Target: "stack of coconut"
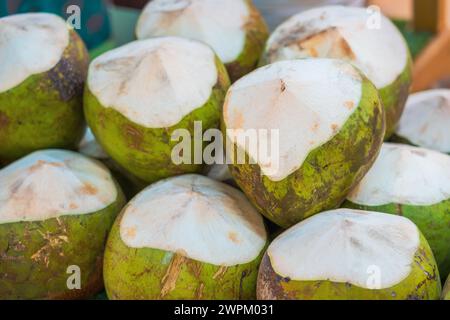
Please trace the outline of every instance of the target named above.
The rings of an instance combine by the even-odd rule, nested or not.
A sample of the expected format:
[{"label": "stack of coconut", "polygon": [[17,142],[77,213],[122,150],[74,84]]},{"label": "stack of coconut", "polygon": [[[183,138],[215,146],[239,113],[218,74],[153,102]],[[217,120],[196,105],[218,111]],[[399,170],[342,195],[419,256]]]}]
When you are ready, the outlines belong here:
[{"label": "stack of coconut", "polygon": [[[0,162],[4,166],[0,171],[0,299],[88,298],[105,288],[110,299],[440,299],[443,282],[450,271],[450,156],[450,93],[442,90],[416,94],[406,103],[411,81],[411,61],[405,40],[390,21],[382,16],[375,22],[365,9],[334,6],[313,9],[297,14],[278,27],[270,37],[262,17],[249,0],[153,0],[144,8],[136,29],[138,40],[108,52],[89,63],[83,42],[60,18],[49,14],[21,14],[0,19]],[[236,188],[205,176],[204,157],[213,139],[226,141],[245,161],[230,157],[229,173],[224,165],[211,169],[212,175],[232,179]],[[85,156],[75,151],[86,129],[85,120],[90,129],[80,147]],[[270,157],[261,157],[271,140]],[[245,138],[235,132],[258,132]]]}]

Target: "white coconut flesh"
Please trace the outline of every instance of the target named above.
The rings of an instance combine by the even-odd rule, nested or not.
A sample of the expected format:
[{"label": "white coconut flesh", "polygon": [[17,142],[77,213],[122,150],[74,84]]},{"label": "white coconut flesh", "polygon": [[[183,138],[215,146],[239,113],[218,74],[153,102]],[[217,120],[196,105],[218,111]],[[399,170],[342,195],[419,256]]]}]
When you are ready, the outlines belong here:
[{"label": "white coconut flesh", "polygon": [[133,122],[148,128],[163,128],[175,125],[193,111],[203,106],[211,97],[213,88],[218,81],[218,71],[216,65],[214,52],[207,46],[199,42],[182,38],[164,37],[133,42],[108,52],[95,59],[89,67],[88,80],[88,85],[91,92],[105,108],[112,108]]},{"label": "white coconut flesh", "polygon": [[[305,59],[279,62],[260,68],[237,81],[228,92],[224,108],[224,119],[227,130],[227,140],[236,144],[241,150],[245,150],[253,163],[257,163],[263,174],[273,181],[281,181],[300,167],[310,152],[333,138],[359,106],[362,95],[362,78],[353,66],[343,61],[330,59]],[[244,135],[256,130],[258,144],[245,142]],[[261,155],[265,145],[272,155],[269,159]],[[279,134],[279,143],[273,145],[272,141],[278,142],[272,135]]]},{"label": "white coconut flesh", "polygon": [[292,17],[278,27],[269,38],[266,49],[270,57],[269,61],[274,61],[308,57],[324,57],[344,59],[353,63],[380,89],[392,84],[406,68],[408,59],[408,49],[403,37],[393,23],[383,15],[380,16],[379,26],[375,23],[378,18],[370,15],[364,8],[357,8],[338,6],[326,6],[305,11]]},{"label": "white coconut flesh", "polygon": [[397,144],[385,143],[382,147],[379,155],[373,166],[355,189],[350,194],[347,199],[354,203],[369,206],[376,206],[394,203],[407,205],[426,206],[437,204],[450,198],[450,156],[434,151],[426,149]]},{"label": "white coconut flesh", "polygon": [[177,36],[184,37],[201,41],[211,46],[223,62],[227,63],[235,61],[244,50],[246,35],[245,27],[250,18],[250,11],[248,5],[245,0],[153,0],[147,4],[140,17],[136,29],[137,39],[141,39],[158,36]]},{"label": "white coconut flesh", "polygon": [[74,152],[59,150],[45,150],[35,152],[23,158],[0,170],[0,224],[27,221],[41,221],[62,216],[90,214],[105,208],[114,202],[117,197],[117,190],[110,173],[106,168],[95,161]]},{"label": "white coconut flesh", "polygon": [[82,139],[79,145],[79,152],[84,155],[97,159],[101,159],[102,160],[107,159],[110,157],[108,155],[101,146],[98,142],[93,134],[91,129],[87,127],[85,134]]},{"label": "white coconut flesh", "polygon": [[416,93],[410,96],[408,100],[398,126],[396,134],[406,139],[416,145],[446,153],[450,153],[450,90],[444,89],[437,89]]},{"label": "white coconut flesh", "polygon": [[[365,289],[382,289],[391,287],[401,282],[410,274],[414,260],[414,256],[420,244],[420,235],[416,226],[409,220],[403,217],[379,213],[344,209],[339,209],[318,214],[294,226],[279,236],[272,242],[267,251],[272,268],[278,275],[299,281],[330,281],[340,283],[348,283]],[[376,282],[371,276],[377,276]]]},{"label": "white coconut flesh", "polygon": [[64,20],[57,16],[52,14],[40,13],[33,13],[31,14],[21,14],[8,16],[0,19],[0,62],[0,93],[11,89],[20,84],[30,76],[46,72],[52,69],[60,60],[64,51],[69,43],[69,30]]},{"label": "white coconut flesh", "polygon": [[120,225],[120,233],[122,241],[128,246],[134,248],[153,248],[181,254],[195,260],[221,266],[231,266],[250,262],[257,258],[265,245],[267,237],[262,218],[252,206],[241,192],[229,186],[205,177],[197,175],[186,175],[161,181],[149,187],[135,197],[126,207]]}]

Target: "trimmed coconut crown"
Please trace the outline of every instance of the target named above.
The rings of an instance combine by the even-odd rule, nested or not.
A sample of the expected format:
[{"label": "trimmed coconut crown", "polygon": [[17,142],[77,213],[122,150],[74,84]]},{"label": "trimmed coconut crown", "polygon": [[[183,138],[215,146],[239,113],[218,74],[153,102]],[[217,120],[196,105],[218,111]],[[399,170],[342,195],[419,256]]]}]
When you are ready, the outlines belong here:
[{"label": "trimmed coconut crown", "polygon": [[198,175],[185,175],[161,181],[149,187],[135,197],[126,207],[120,225],[120,233],[122,241],[128,246],[134,248],[151,248],[180,253],[191,259],[222,266],[231,266],[250,262],[259,256],[266,242],[266,233],[262,218],[252,206],[241,192],[229,186]]},{"label": "trimmed coconut crown", "polygon": [[[320,57],[337,58],[350,61],[366,74],[378,89],[383,88],[393,83],[406,68],[409,56],[407,46],[401,34],[391,21],[381,14],[379,24],[372,20],[379,18],[370,16],[366,9],[338,6],[326,6],[305,11],[292,17],[278,27],[269,38],[266,49],[266,59],[270,62],[307,57]],[[375,22],[372,26],[371,21]]]},{"label": "trimmed coconut crown", "polygon": [[74,152],[59,150],[45,150],[35,152],[11,164],[0,171],[0,224],[24,221],[40,221],[66,215],[81,215],[95,212],[105,208],[117,199],[117,188],[110,173],[105,167],[94,161]]},{"label": "trimmed coconut crown", "polygon": [[153,0],[146,5],[139,19],[136,29],[137,38],[140,39],[158,36],[179,36],[193,39],[201,41],[210,45],[224,63],[232,62],[237,59],[244,49],[246,36],[245,26],[250,17],[250,11],[246,0]]},{"label": "trimmed coconut crown", "polygon": [[426,206],[439,203],[450,198],[450,157],[444,154],[426,149],[407,146],[405,145],[384,143],[379,156],[373,166],[357,187],[351,192],[348,198],[351,202],[362,205],[375,206],[394,203],[408,205],[421,205]]},{"label": "trimmed coconut crown", "polygon": [[408,100],[403,114],[400,120],[396,134],[401,137],[405,138],[412,143],[419,146],[436,150],[446,153],[450,153],[450,90],[442,89],[437,89],[417,93],[410,96]]},{"label": "trimmed coconut crown", "polygon": [[32,13],[30,14],[21,14],[8,16],[0,19],[0,62],[0,93],[13,88],[21,83],[29,77],[33,75],[49,71],[60,61],[64,51],[69,43],[69,30],[64,20],[57,16],[52,14],[42,13]]},{"label": "trimmed coconut crown", "polygon": [[371,274],[370,270],[378,268],[380,277],[377,289],[390,288],[403,280],[411,273],[411,266],[414,262],[414,256],[420,244],[420,234],[416,226],[409,220],[403,217],[379,213],[345,209],[340,209],[322,213],[312,217],[298,224],[282,234],[273,241],[267,251],[272,267],[276,273],[283,277],[288,277],[292,280],[309,281],[329,280],[333,282],[348,283],[367,289],[372,288],[368,281]]},{"label": "trimmed coconut crown", "polygon": [[108,155],[101,146],[98,142],[93,134],[91,129],[87,127],[85,134],[82,139],[82,140],[79,145],[79,152],[84,155],[97,159],[108,159],[109,157]]},{"label": "trimmed coconut crown", "polygon": [[95,59],[89,67],[88,86],[91,91],[104,107],[112,108],[119,112],[133,122],[149,128],[163,128],[175,125],[194,110],[201,107],[210,99],[213,88],[218,80],[218,72],[214,52],[207,46],[199,42],[181,38],[171,37],[164,37],[133,42],[108,52]]},{"label": "trimmed coconut crown", "polygon": [[[248,153],[249,157],[259,165],[263,174],[274,181],[281,181],[299,168],[310,152],[333,138],[359,106],[362,95],[362,78],[358,71],[351,65],[343,61],[330,59],[305,59],[279,62],[260,68],[237,81],[228,92],[224,108],[224,119],[227,130],[227,138]],[[259,152],[258,148],[253,148],[243,139],[236,136],[240,129],[245,131],[258,129],[277,130],[279,134],[279,142],[277,146],[279,155],[278,161],[266,162],[258,156]],[[270,135],[258,134],[258,145],[270,145]]]}]

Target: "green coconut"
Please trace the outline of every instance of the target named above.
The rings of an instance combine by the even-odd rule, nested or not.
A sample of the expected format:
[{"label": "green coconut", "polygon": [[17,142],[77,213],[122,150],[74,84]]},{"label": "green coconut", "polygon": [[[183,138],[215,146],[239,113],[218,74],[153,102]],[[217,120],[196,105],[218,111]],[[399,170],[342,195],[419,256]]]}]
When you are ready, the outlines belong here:
[{"label": "green coconut", "polygon": [[[209,47],[197,41],[172,37],[163,37],[133,42],[106,53],[95,59],[90,65],[84,101],[86,119],[97,140],[110,157],[124,170],[144,184],[148,184],[164,178],[185,173],[201,172],[203,161],[196,161],[196,144],[202,145],[202,134],[209,129],[218,127],[224,98],[229,85],[229,81],[225,68]],[[180,143],[185,144],[188,139],[191,156],[179,162],[174,161],[173,152]],[[180,154],[180,158],[186,158],[185,154]]]},{"label": "green coconut", "polygon": [[130,175],[114,162],[104,150],[101,146],[97,141],[90,128],[88,127],[78,147],[78,152],[86,156],[97,160],[102,162],[111,172],[114,177],[121,187],[124,192],[127,199],[131,199],[133,197],[146,186],[145,184]]},{"label": "green coconut", "polygon": [[227,185],[199,175],[189,174],[161,181],[150,186],[135,197],[124,209],[114,225],[109,237],[105,253],[104,276],[107,293],[110,299],[248,299],[255,298],[258,267],[266,245],[267,237],[262,218],[241,192]]},{"label": "green coconut", "polygon": [[450,90],[446,89],[435,89],[416,93],[410,96],[407,102],[405,109],[395,133],[393,141],[405,143],[450,154],[450,128],[448,124],[450,123]]},{"label": "green coconut", "polygon": [[82,107],[83,89],[88,67],[88,54],[82,41],[75,31],[69,29],[64,20],[55,15],[43,13],[10,15],[0,19],[0,88],[0,162],[8,163],[38,149],[51,148],[75,148],[82,136],[84,129],[83,111]]},{"label": "green coconut", "polygon": [[365,73],[378,89],[386,112],[386,139],[392,135],[403,111],[407,99],[412,78],[412,64],[408,47],[402,35],[391,21],[381,14],[375,17],[368,14],[365,8],[358,8],[339,6],[327,6],[304,11],[292,17],[278,27],[269,38],[260,64],[272,63],[276,61],[309,57],[322,57],[342,59],[352,63]]},{"label": "green coconut", "polygon": [[104,249],[109,231],[124,202],[122,192],[107,169],[100,163],[73,152],[53,149],[35,152],[11,164],[0,171],[0,299],[59,299],[88,298],[103,288],[102,270]]},{"label": "green coconut", "polygon": [[[227,156],[233,178],[251,201],[268,219],[283,227],[288,227],[312,215],[325,210],[339,207],[348,193],[360,180],[369,169],[377,156],[383,140],[385,129],[384,112],[374,85],[353,66],[341,60],[325,59],[304,59],[279,62],[260,68],[236,82],[229,90],[224,107],[223,128],[227,143]],[[238,158],[245,153],[245,161]],[[271,151],[266,157],[267,150]]]},{"label": "green coconut", "polygon": [[409,220],[403,217],[381,213],[344,209],[323,212],[294,226],[276,238],[269,246],[263,258],[258,275],[257,290],[258,299],[301,300],[433,300],[439,299],[441,291],[439,273],[431,250],[426,240],[415,225]]},{"label": "green coconut", "polygon": [[428,241],[438,264],[441,275],[445,280],[450,271],[450,156],[434,151],[404,145],[385,143],[375,164],[361,182],[348,196],[344,206],[348,207],[399,215],[409,218],[417,225]]},{"label": "green coconut", "polygon": [[450,300],[450,277],[448,277],[443,290],[442,296],[442,300]]},{"label": "green coconut", "polygon": [[138,40],[158,36],[179,36],[201,41],[211,46],[225,65],[232,81],[235,81],[255,68],[263,51],[269,32],[263,17],[250,0],[229,0],[225,1],[207,0],[183,0],[179,1],[167,0],[155,0],[148,3],[141,14],[136,27],[136,33]]}]

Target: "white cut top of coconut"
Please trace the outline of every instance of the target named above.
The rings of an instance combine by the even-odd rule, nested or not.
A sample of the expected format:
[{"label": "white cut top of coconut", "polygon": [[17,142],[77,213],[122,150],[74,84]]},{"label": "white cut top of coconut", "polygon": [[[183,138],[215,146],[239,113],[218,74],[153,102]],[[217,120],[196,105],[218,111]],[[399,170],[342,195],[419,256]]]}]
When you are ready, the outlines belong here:
[{"label": "white cut top of coconut", "polygon": [[133,122],[149,128],[159,128],[170,127],[179,123],[182,119],[193,111],[203,106],[211,97],[213,88],[218,80],[218,72],[215,60],[215,54],[209,47],[199,42],[182,38],[164,37],[133,42],[108,52],[96,58],[89,67],[88,82],[88,87],[104,107],[114,109]]},{"label": "white cut top of coconut", "polygon": [[32,75],[43,73],[52,69],[60,60],[65,50],[69,43],[69,30],[64,20],[57,16],[52,14],[42,13],[32,13],[28,14],[20,14],[8,16],[0,19],[0,93],[11,89],[20,84]]},{"label": "white cut top of coconut", "polygon": [[211,46],[224,63],[229,63],[235,61],[243,51],[245,44],[246,35],[245,26],[250,18],[250,11],[245,0],[153,0],[146,5],[138,21],[136,29],[137,39],[143,39],[158,36],[178,36],[201,41]]},{"label": "white cut top of coconut", "polygon": [[127,246],[134,248],[153,248],[182,254],[188,258],[220,266],[231,266],[251,262],[260,254],[265,245],[267,238],[262,218],[240,191],[224,184],[199,175],[186,175],[167,179],[152,185],[136,196],[126,207],[120,225],[120,232],[121,238]]},{"label": "white cut top of coconut", "polygon": [[[226,127],[227,140],[236,144],[240,149],[247,152],[253,163],[258,163],[263,174],[273,181],[281,181],[300,167],[310,152],[330,140],[335,136],[358,107],[362,96],[362,78],[353,66],[343,61],[330,59],[305,59],[303,60],[282,61],[258,69],[237,81],[228,92],[224,108],[224,119]],[[245,135],[256,136],[258,144],[246,142]],[[265,157],[266,151],[264,145],[270,153],[270,157]]]},{"label": "white cut top of coconut", "polygon": [[410,96],[408,100],[404,111],[399,123],[397,131],[397,135],[407,139],[407,140],[416,145],[446,153],[450,153],[450,90],[446,89],[437,89],[416,93]]},{"label": "white cut top of coconut", "polygon": [[373,166],[355,189],[349,194],[348,198],[351,202],[362,205],[372,206],[376,206],[394,203],[399,204],[421,206],[425,206],[437,204],[445,200],[450,199],[450,156],[434,151],[426,149],[397,144],[385,143],[382,147],[381,151]]},{"label": "white cut top of coconut", "polygon": [[27,221],[39,221],[64,216],[89,214],[105,208],[114,202],[117,197],[117,190],[110,173],[104,166],[95,161],[74,152],[61,150],[44,150],[35,152],[19,160],[0,170],[0,224]]},{"label": "white cut top of coconut", "polygon": [[82,139],[79,145],[79,152],[84,155],[97,159],[104,160],[109,158],[108,154],[107,154],[98,142],[93,134],[91,129],[87,127],[85,134]]},{"label": "white cut top of coconut", "polygon": [[[387,214],[346,209],[339,209],[318,214],[292,227],[278,237],[272,242],[267,251],[272,267],[278,275],[300,281],[329,281],[341,283],[348,283],[365,289],[383,289],[392,287],[404,280],[410,274],[414,260],[414,256],[418,249],[420,242],[420,235],[416,226],[409,220],[403,217]],[[374,275],[379,277],[374,282]]]},{"label": "white cut top of coconut", "polygon": [[269,38],[266,49],[270,61],[274,61],[308,57],[323,57],[344,59],[353,63],[380,89],[392,84],[406,68],[409,54],[407,46],[401,34],[392,22],[381,14],[378,26],[378,17],[370,13],[366,9],[340,6],[326,6],[305,11],[292,17],[278,27]]}]

